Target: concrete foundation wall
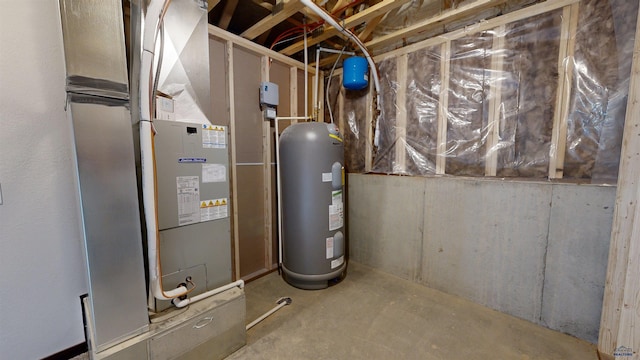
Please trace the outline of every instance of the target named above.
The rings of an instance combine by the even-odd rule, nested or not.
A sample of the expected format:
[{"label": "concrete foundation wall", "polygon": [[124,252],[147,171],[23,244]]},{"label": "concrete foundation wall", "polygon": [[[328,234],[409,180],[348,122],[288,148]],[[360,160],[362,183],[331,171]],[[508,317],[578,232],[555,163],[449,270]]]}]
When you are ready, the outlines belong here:
[{"label": "concrete foundation wall", "polygon": [[489,307],[593,342],[597,340],[616,187],[475,179],[406,177],[350,174],[348,185],[350,259],[451,294],[460,296]]}]

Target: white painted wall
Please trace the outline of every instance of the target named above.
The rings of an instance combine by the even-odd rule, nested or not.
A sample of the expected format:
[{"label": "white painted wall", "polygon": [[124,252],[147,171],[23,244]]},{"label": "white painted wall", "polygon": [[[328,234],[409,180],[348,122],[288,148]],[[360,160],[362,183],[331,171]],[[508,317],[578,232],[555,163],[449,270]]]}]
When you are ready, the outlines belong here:
[{"label": "white painted wall", "polygon": [[0,112],[0,181],[4,203],[0,208],[0,357],[8,359],[32,359],[45,357],[84,341],[81,310],[79,296],[87,292],[86,275],[79,224],[79,211],[73,178],[71,129],[65,111],[65,72],[61,26],[57,0],[0,0]]}]

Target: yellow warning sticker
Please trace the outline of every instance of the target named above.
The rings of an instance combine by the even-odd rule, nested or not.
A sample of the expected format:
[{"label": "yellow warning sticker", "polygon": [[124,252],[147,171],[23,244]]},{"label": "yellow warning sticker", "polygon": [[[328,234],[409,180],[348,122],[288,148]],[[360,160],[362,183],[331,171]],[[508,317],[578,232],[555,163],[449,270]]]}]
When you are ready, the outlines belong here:
[{"label": "yellow warning sticker", "polygon": [[207,221],[226,218],[229,216],[228,207],[228,198],[220,198],[216,199],[204,200],[200,202],[200,221]]}]

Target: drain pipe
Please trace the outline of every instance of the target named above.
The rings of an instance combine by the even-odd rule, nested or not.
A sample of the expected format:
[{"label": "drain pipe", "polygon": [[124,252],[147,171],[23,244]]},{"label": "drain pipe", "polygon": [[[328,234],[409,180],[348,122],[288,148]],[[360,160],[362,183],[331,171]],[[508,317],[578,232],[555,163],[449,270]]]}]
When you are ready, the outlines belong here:
[{"label": "drain pipe", "polygon": [[239,280],[234,282],[220,287],[206,292],[183,300],[176,298],[173,299],[172,302],[175,307],[180,308],[184,307],[190,304],[206,298],[220,293],[238,286],[241,290],[244,288],[244,280]]},{"label": "drain pipe", "polygon": [[[381,90],[380,83],[375,64],[364,44],[358,37],[349,30],[340,25],[331,15],[327,13],[313,2],[313,0],[300,0],[300,2],[340,32],[355,42],[365,55],[373,76],[376,93],[376,98],[377,110],[381,113],[382,104],[381,103]],[[376,123],[376,138],[377,140],[378,124],[380,118],[379,114]]]},{"label": "drain pipe", "polygon": [[152,104],[154,100],[153,87],[153,68],[155,47],[160,25],[171,0],[152,0],[148,7],[144,19],[144,23],[140,79],[140,140],[142,171],[142,185],[144,214],[147,231],[147,241],[149,268],[149,280],[152,294],[158,300],[169,300],[184,295],[188,292],[187,288],[182,286],[168,291],[163,291],[159,263],[157,212],[157,200],[155,194],[155,170],[153,145]]},{"label": "drain pipe", "polygon": [[257,324],[265,319],[283,307],[292,303],[292,299],[289,297],[285,297],[278,299],[276,302],[277,305],[273,308],[252,322],[245,327],[247,331]]}]

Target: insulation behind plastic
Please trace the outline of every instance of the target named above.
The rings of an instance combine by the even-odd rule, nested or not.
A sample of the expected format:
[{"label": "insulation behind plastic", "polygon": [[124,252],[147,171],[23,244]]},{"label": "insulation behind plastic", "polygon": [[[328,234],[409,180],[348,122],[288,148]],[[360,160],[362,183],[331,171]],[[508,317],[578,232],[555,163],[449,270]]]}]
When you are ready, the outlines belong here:
[{"label": "insulation behind plastic", "polygon": [[[615,183],[617,176],[628,89],[638,4],[638,0],[583,0],[578,3],[579,10],[574,55],[559,60],[563,14],[562,8],[481,32],[469,33],[450,42],[449,71],[444,78],[441,73],[442,62],[446,57],[441,43],[407,53],[406,81],[398,81],[398,55],[379,56],[377,63],[381,81],[382,114],[379,126],[380,135],[378,147],[374,152],[372,172],[412,175],[436,174],[436,161],[438,154],[438,118],[446,118],[446,132],[444,174],[462,176],[488,176],[493,166],[497,177],[545,178],[549,176],[550,159],[552,155],[552,136],[558,98],[559,66],[573,65],[568,101],[567,128],[564,166],[560,165],[564,178],[602,183]],[[352,173],[364,171],[364,152],[369,142],[362,138],[367,102],[366,92],[353,93],[341,90],[344,95],[344,114],[347,163]],[[396,103],[399,84],[406,84],[406,137],[397,128],[397,112],[401,110]],[[331,84],[329,105],[336,108],[338,91]],[[410,11],[413,5],[406,5],[404,11]],[[398,149],[404,149],[405,155],[398,154]],[[496,116],[490,117],[492,105]],[[407,15],[405,19],[408,24],[412,17]],[[490,138],[492,131],[498,139]],[[404,166],[397,162],[403,158]]]}]

